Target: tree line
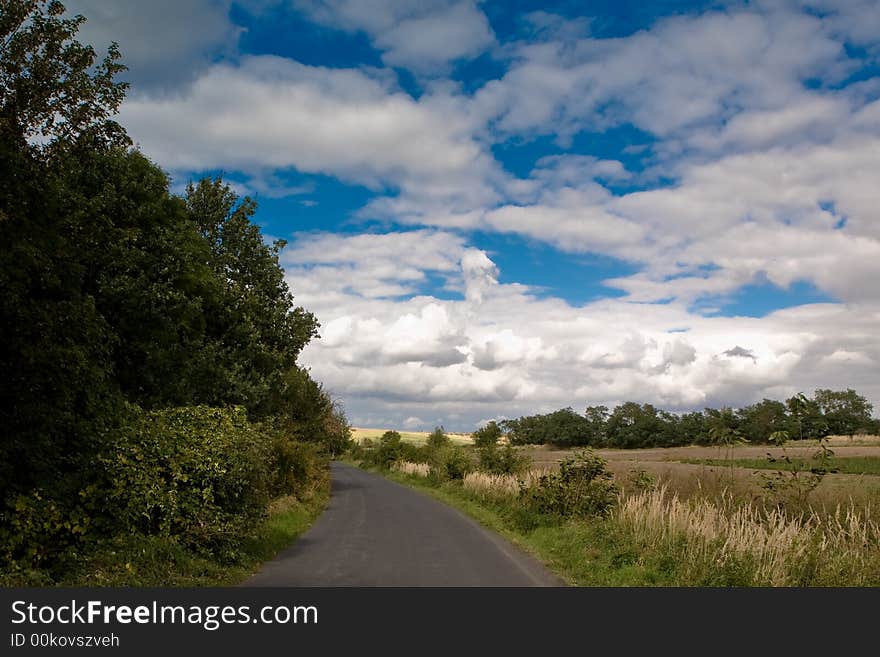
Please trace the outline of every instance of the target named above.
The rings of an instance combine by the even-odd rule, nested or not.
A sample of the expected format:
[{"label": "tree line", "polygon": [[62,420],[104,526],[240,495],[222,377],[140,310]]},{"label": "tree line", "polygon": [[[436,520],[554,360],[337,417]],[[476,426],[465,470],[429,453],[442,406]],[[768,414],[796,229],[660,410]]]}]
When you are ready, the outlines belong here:
[{"label": "tree line", "polygon": [[757,403],[739,408],[707,408],[701,411],[678,414],[659,409],[650,404],[641,404],[629,401],[610,409],[603,405],[587,407],[582,415],[569,407],[545,414],[537,414],[490,424],[480,431],[494,433],[503,431],[513,445],[549,444],[561,447],[587,446],[621,448],[666,447],[695,444],[714,444],[744,441],[759,444],[774,442],[782,438],[789,440],[816,439],[831,435],[880,434],[880,420],[872,417],[873,408],[866,398],[852,389],[841,390],[819,389],[809,398],[801,392],[784,401],[765,399]]},{"label": "tree line", "polygon": [[[75,39],[84,17],[68,18],[60,2],[45,0],[0,0],[0,371],[0,561],[24,568],[58,564],[71,547],[114,534],[157,533],[206,546],[218,545],[264,513],[268,498],[304,487],[320,454],[344,450],[350,433],[341,408],[296,360],[307,343],[318,335],[319,321],[308,311],[295,305],[277,257],[285,242],[267,243],[253,219],[257,203],[238,197],[219,177],[191,183],[182,197],[170,192],[168,176],[136,149],[122,127],[113,120],[127,89],[116,78],[124,69],[115,43],[103,58]],[[193,528],[210,525],[217,529],[200,538]]]}]

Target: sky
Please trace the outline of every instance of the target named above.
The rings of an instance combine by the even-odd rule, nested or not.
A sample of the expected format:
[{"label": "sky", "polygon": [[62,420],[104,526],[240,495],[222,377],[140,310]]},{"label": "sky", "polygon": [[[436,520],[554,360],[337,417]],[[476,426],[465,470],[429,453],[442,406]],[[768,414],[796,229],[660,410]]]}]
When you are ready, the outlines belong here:
[{"label": "sky", "polygon": [[558,2],[450,0],[117,0],[69,0],[68,9],[89,18],[79,36],[100,48],[119,42],[131,87],[118,117],[141,150],[169,174],[175,192],[205,175],[221,175],[238,193],[258,200],[257,220],[267,238],[288,241],[280,257],[295,301],[318,316],[321,336],[303,351],[301,361],[344,407],[353,426],[469,430],[487,420],[632,400],[676,411],[745,404],[825,388],[854,388],[880,406],[880,0],[770,0],[751,2]]}]

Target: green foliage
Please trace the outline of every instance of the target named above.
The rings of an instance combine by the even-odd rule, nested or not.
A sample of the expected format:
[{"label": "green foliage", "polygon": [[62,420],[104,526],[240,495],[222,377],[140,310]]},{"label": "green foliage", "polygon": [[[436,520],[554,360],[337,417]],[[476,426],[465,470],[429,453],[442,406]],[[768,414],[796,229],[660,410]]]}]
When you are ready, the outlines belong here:
[{"label": "green foliage", "polygon": [[608,443],[607,430],[607,425],[609,414],[609,408],[603,405],[586,407],[584,415],[586,420],[587,444],[595,446],[601,446]]},{"label": "green foliage", "polygon": [[680,415],[677,419],[675,429],[679,444],[705,444],[708,440],[708,436],[707,419],[705,414],[701,412],[691,412]]},{"label": "green foliage", "polygon": [[482,448],[494,445],[498,443],[503,434],[502,430],[496,421],[492,420],[472,433],[472,438],[474,446],[478,448]]},{"label": "green foliage", "polygon": [[117,142],[122,131],[110,118],[122,102],[127,84],[114,81],[114,76],[126,69],[119,62],[120,55],[116,43],[111,45],[105,58],[97,64],[94,49],[75,40],[75,36],[85,19],[80,16],[64,18],[65,7],[57,0],[3,0],[0,4],[0,129],[3,140],[16,140],[20,145],[31,139],[34,150],[65,146],[75,140],[102,138],[106,141]]},{"label": "green foliage", "polygon": [[814,438],[822,438],[830,434],[827,421],[823,416],[819,404],[814,400],[808,399],[803,393],[799,393],[785,401],[788,417],[786,429],[791,437],[798,440]]},{"label": "green foliage", "polygon": [[430,456],[434,451],[425,446],[420,447],[404,441],[398,431],[386,431],[380,438],[377,445],[367,438],[359,445],[353,445],[348,454],[355,460],[360,461],[363,465],[389,469],[393,467],[395,463],[405,461],[416,463],[428,463]]},{"label": "green foliage", "polygon": [[784,403],[769,399],[765,399],[759,403],[739,409],[737,413],[739,431],[749,442],[758,443],[765,443],[772,442],[771,438],[774,434],[784,431],[787,425],[786,407]]},{"label": "green foliage", "polygon": [[515,445],[534,444],[550,444],[561,447],[570,447],[586,445],[590,436],[586,419],[570,408],[566,408],[544,415],[525,416],[515,420],[506,420],[502,423],[511,443]]},{"label": "green foliage", "polygon": [[830,434],[839,435],[851,435],[872,428],[873,422],[872,417],[873,407],[864,396],[859,395],[855,390],[835,391],[827,389],[819,389],[814,392],[814,400],[825,420]]},{"label": "green foliage", "polygon": [[[255,418],[288,411],[282,404],[291,387],[304,384],[291,379],[304,378],[295,366],[297,356],[308,341],[317,335],[318,324],[313,315],[295,306],[277,258],[284,241],[266,245],[258,226],[250,220],[256,210],[256,203],[247,197],[240,202],[236,194],[219,179],[204,179],[195,185],[189,184],[186,194],[187,216],[210,250],[209,262],[216,282],[216,296],[207,301],[205,348],[194,369],[198,376],[193,387],[202,402],[244,404]],[[278,399],[277,392],[282,389],[282,399]]]},{"label": "green foliage", "polygon": [[183,407],[147,412],[128,406],[124,425],[113,431],[112,445],[96,456],[80,491],[64,497],[56,490],[37,489],[11,497],[0,524],[0,553],[7,564],[17,564],[17,568],[49,567],[50,571],[66,570],[66,564],[90,545],[125,536],[163,536],[194,550],[225,556],[237,550],[264,516],[270,496],[294,496],[303,501],[312,498],[326,473],[326,462],[316,445],[298,442],[283,434],[266,431],[266,427],[249,423],[244,408]]},{"label": "green foliage", "polygon": [[718,410],[714,409],[706,409],[708,434],[710,443],[718,446],[731,447],[736,444],[744,442],[743,436],[740,430],[740,424],[739,420],[734,412],[732,408],[723,408]]},{"label": "green foliage", "polygon": [[643,469],[636,469],[629,472],[626,482],[626,488],[628,492],[637,493],[652,491],[657,488],[657,477]]},{"label": "green foliage", "polygon": [[626,448],[631,448],[650,445],[672,446],[679,442],[674,436],[674,421],[671,415],[657,409],[649,404],[640,405],[633,402],[627,402],[614,409],[607,421],[605,430],[606,436],[606,445],[613,447]]},{"label": "green foliage", "polygon": [[266,438],[249,423],[244,409],[221,409],[205,407],[187,407],[147,413],[118,436],[113,453],[103,456],[100,462],[107,480],[107,487],[114,510],[114,519],[124,531],[152,535],[175,535],[196,546],[212,546],[237,540],[249,525],[263,517],[268,500],[267,467],[270,447]]},{"label": "green foliage", "polygon": [[[113,80],[122,68],[115,43],[103,61],[75,38],[83,18],[67,18],[61,3],[42,0],[0,0],[0,245],[0,425],[0,556],[25,565],[60,565],[83,544],[120,533],[171,537],[191,546],[232,545],[265,510],[269,494],[307,489],[320,467],[310,440],[331,456],[346,449],[351,433],[341,407],[295,363],[301,349],[317,334],[318,322],[305,310],[295,307],[277,257],[284,242],[267,245],[253,220],[255,202],[239,198],[218,178],[189,186],[185,199],[170,194],[166,174],[130,146],[130,140],[112,118],[122,101],[126,85]],[[248,423],[247,417],[263,421],[260,427]]]},{"label": "green foliage", "polygon": [[337,457],[345,453],[352,446],[352,436],[351,429],[340,401],[333,401],[329,412],[325,416],[322,428],[321,443],[324,450],[332,457]]},{"label": "green foliage", "polygon": [[427,436],[426,447],[431,451],[436,450],[448,446],[450,443],[450,439],[445,433],[442,426],[438,426]]},{"label": "green foliage", "polygon": [[606,461],[589,448],[578,452],[573,456],[562,461],[558,471],[544,475],[533,485],[521,490],[520,499],[524,505],[540,513],[561,517],[573,517],[606,516],[613,508],[617,499],[617,488],[613,480],[613,475],[606,470]]},{"label": "green foliage", "polygon": [[316,443],[328,454],[335,457],[347,451],[351,444],[351,429],[340,403],[333,400],[320,383],[314,381],[307,370],[297,367],[292,367],[282,377],[273,402],[276,411],[270,420],[276,429],[300,441]]},{"label": "green foliage", "polygon": [[314,491],[314,487],[319,484],[326,469],[326,459],[322,454],[318,445],[297,440],[289,434],[275,430],[271,432],[271,446],[267,471],[269,493],[273,498],[291,494],[302,501],[310,498]]},{"label": "green foliage", "polygon": [[587,407],[582,417],[569,408],[542,415],[525,416],[500,423],[513,445],[548,444],[563,448],[581,446],[624,448],[667,447],[691,444],[712,444],[729,447],[742,442],[771,443],[773,435],[784,432],[793,439],[819,439],[831,434],[880,433],[880,420],[870,417],[874,407],[852,389],[844,391],[817,390],[812,400],[801,393],[783,402],[767,399],[756,404],[739,408],[705,409],[701,412],[691,412],[678,415],[658,409],[651,405],[626,402],[610,410],[604,406]]},{"label": "green foliage", "polygon": [[448,444],[431,450],[428,462],[429,468],[429,478],[435,482],[462,480],[469,472],[473,471],[473,462],[465,449],[459,446]]},{"label": "green foliage", "polygon": [[514,447],[508,444],[503,447],[499,447],[494,443],[489,443],[479,448],[479,470],[493,474],[508,475],[515,475],[527,471],[531,465],[531,458],[525,453],[517,451]]},{"label": "green foliage", "polygon": [[378,446],[372,447],[366,450],[364,461],[366,465],[371,465],[386,469],[390,469],[394,464],[402,459],[402,454],[404,448],[400,433],[392,430],[393,431],[386,431],[380,438]]}]

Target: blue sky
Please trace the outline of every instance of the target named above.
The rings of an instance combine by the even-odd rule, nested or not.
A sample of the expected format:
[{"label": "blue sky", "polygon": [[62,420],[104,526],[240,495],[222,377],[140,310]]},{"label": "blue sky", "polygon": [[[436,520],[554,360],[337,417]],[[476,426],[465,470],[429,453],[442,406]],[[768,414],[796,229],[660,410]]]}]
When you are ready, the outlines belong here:
[{"label": "blue sky", "polygon": [[[282,257],[293,294],[323,322],[322,338],[306,349],[304,362],[346,406],[355,425],[470,429],[479,421],[556,408],[635,399],[674,409],[742,403],[819,387],[855,387],[880,403],[877,276],[880,272],[880,235],[876,183],[880,176],[880,5],[876,0],[723,2],[510,2],[378,0],[199,0],[148,3],[77,0],[69,5],[90,19],[82,34],[100,47],[115,38],[124,55],[132,88],[119,116],[141,149],[169,173],[174,190],[203,175],[218,175],[260,202],[257,219],[266,234],[290,242]],[[726,355],[735,345],[751,351],[754,359]]]}]

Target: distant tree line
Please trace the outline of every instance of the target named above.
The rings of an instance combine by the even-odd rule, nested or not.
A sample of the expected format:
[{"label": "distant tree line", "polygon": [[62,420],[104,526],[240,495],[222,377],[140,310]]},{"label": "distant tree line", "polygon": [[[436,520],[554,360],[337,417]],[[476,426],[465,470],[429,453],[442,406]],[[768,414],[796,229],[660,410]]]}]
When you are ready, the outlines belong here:
[{"label": "distant tree line", "polygon": [[56,564],[71,546],[117,533],[158,533],[213,547],[220,536],[235,538],[265,510],[267,499],[305,485],[319,451],[334,453],[345,449],[350,432],[342,410],[296,361],[303,347],[318,334],[317,318],[294,303],[277,258],[284,241],[267,244],[252,218],[257,204],[239,197],[218,178],[191,183],[182,197],[170,192],[167,175],[131,146],[131,139],[113,119],[127,88],[114,78],[123,68],[115,43],[103,60],[74,38],[84,18],[67,18],[60,2],[41,0],[1,0],[0,7],[0,372],[0,565],[14,563],[23,568]]},{"label": "distant tree line", "polygon": [[721,408],[678,414],[658,409],[651,404],[623,403],[612,410],[605,406],[589,406],[582,415],[570,408],[500,422],[499,427],[513,445],[536,444],[549,444],[561,447],[589,446],[619,448],[666,447],[694,444],[715,444],[736,441],[764,444],[782,436],[791,440],[822,438],[829,435],[880,434],[880,420],[872,418],[873,406],[853,389],[838,391],[819,388],[810,399],[801,392],[783,402],[769,399],[741,408]]}]

